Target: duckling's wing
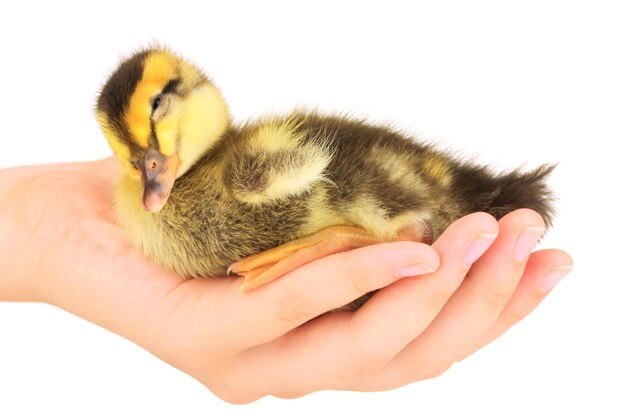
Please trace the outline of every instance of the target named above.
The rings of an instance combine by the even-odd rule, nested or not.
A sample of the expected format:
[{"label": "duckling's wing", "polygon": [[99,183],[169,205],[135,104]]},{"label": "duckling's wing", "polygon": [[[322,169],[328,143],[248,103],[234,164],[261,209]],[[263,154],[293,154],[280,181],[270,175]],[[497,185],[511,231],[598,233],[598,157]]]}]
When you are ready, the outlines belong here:
[{"label": "duckling's wing", "polygon": [[327,167],[332,158],[332,153],[323,141],[305,140],[306,131],[299,129],[297,121],[287,119],[261,124],[248,135],[231,154],[224,172],[224,185],[237,200],[254,205],[268,203],[288,197],[300,195],[308,191],[317,182],[330,180],[325,176]]}]

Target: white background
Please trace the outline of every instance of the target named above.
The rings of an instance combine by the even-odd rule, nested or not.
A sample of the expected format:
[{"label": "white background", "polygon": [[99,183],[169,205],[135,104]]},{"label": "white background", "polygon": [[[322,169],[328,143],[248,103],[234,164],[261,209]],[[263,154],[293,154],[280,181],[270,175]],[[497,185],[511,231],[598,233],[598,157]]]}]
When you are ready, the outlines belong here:
[{"label": "white background", "polygon": [[201,3],[124,1],[69,6],[56,2],[3,6],[0,18],[0,167],[101,158],[111,154],[91,112],[99,86],[121,57],[155,40],[171,46],[203,67],[221,88],[237,120],[303,105],[330,111],[346,111],[386,121],[500,168],[561,161],[552,182],[560,198],[558,220],[542,246],[568,249],[577,266],[535,313],[494,344],[454,367],[442,377],[389,392],[373,394],[324,392],[291,402],[269,398],[247,406],[232,406],[219,400],[195,381],[125,340],[54,307],[34,304],[0,304],[0,416],[65,415],[69,416],[254,415],[290,416],[351,415],[508,415],[624,415],[625,342],[624,273],[624,143],[626,139],[626,14],[614,2],[435,2],[410,6],[393,2],[343,4],[316,2]]}]

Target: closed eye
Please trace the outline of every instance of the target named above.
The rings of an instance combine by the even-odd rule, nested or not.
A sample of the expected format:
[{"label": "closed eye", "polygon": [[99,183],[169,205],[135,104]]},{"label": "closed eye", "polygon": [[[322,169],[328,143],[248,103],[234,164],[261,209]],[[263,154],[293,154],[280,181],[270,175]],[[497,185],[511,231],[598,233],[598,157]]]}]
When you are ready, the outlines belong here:
[{"label": "closed eye", "polygon": [[154,114],[155,110],[156,111],[160,104],[161,100],[161,94],[160,94],[153,98],[152,103],[151,110],[151,114]]}]

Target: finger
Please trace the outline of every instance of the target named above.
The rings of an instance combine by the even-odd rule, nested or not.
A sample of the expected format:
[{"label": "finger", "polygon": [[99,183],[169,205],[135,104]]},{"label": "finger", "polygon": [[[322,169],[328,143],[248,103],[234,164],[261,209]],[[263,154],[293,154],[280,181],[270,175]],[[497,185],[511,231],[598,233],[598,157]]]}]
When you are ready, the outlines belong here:
[{"label": "finger", "polygon": [[522,278],[515,292],[496,321],[484,336],[463,355],[463,359],[470,355],[504,334],[507,330],[531,313],[543,300],[556,284],[572,270],[573,261],[568,254],[559,250],[542,250],[531,255]]},{"label": "finger", "polygon": [[[368,355],[376,359],[370,362],[373,370],[379,370],[390,361],[403,349],[427,328],[462,282],[473,260],[482,254],[496,238],[498,231],[498,224],[493,217],[485,213],[474,213],[455,222],[445,231],[433,245],[439,254],[442,263],[437,271],[426,276],[407,279],[395,283],[379,291],[359,310],[353,316],[350,327],[344,333],[345,343],[351,342],[363,346],[368,346]],[[471,259],[464,259],[469,250]],[[393,322],[393,326],[388,325]]]},{"label": "finger", "polygon": [[491,247],[473,266],[468,276],[429,327],[397,356],[384,371],[374,379],[362,382],[364,389],[372,389],[391,388],[419,380],[437,376],[444,372],[484,335],[493,324],[512,295],[522,275],[526,260],[531,249],[542,234],[543,228],[543,220],[535,211],[523,209],[508,214],[499,221],[500,232],[498,237]]},{"label": "finger", "polygon": [[423,277],[407,278],[381,290],[356,313],[334,314],[320,318],[274,342],[248,350],[237,360],[240,373],[238,380],[258,382],[246,376],[251,368],[257,374],[272,376],[271,380],[263,381],[263,386],[273,393],[295,392],[300,393],[323,389],[342,387],[345,382],[382,368],[429,324],[461,282],[471,262],[465,262],[467,253],[474,259],[487,248],[496,235],[498,225],[494,218],[484,213],[476,213],[454,222],[434,244],[438,251],[442,262],[438,271]]},{"label": "finger", "polygon": [[272,284],[249,293],[241,294],[237,289],[241,284],[240,280],[233,280],[231,290],[219,301],[224,304],[217,307],[217,311],[232,311],[230,315],[223,318],[223,326],[229,333],[238,335],[233,343],[243,348],[268,342],[284,334],[302,324],[330,310],[341,307],[370,292],[385,286],[401,278],[397,272],[409,266],[422,267],[422,273],[427,273],[436,269],[440,262],[435,250],[427,245],[414,242],[395,242],[366,247],[325,257],[305,265],[289,273]]}]

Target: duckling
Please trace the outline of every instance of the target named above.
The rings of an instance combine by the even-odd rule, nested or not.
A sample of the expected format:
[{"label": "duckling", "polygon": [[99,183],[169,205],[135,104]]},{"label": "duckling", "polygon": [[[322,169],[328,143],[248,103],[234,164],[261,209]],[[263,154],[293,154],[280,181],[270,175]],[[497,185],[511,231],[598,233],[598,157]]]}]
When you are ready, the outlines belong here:
[{"label": "duckling", "polygon": [[217,87],[201,70],[168,49],[157,47],[142,50],[123,61],[105,83],[97,99],[96,115],[106,139],[124,168],[115,193],[117,219],[133,243],[158,264],[187,277],[223,276],[233,272],[246,277],[241,291],[248,291],[282,276],[294,268],[328,254],[375,243],[398,240],[433,241],[453,221],[471,212],[484,211],[498,218],[515,209],[525,207],[538,211],[549,226],[553,215],[552,195],[545,182],[554,167],[547,164],[529,172],[514,171],[496,175],[485,167],[464,162],[393,129],[354,118],[300,111],[239,124],[232,123],[226,103]]}]

